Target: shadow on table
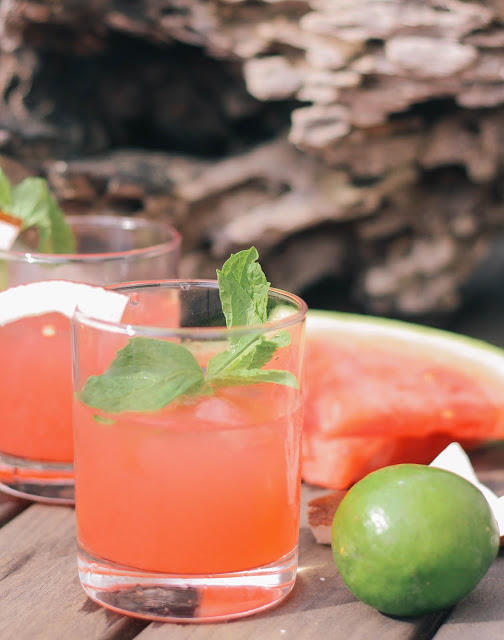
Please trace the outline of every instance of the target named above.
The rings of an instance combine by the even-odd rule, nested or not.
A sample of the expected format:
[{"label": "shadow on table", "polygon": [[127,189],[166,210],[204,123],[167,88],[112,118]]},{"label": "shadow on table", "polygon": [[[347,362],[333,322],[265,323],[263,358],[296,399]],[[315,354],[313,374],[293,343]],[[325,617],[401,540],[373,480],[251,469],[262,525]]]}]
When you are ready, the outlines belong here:
[{"label": "shadow on table", "polygon": [[[502,624],[504,620],[504,553],[502,549],[496,560],[478,586],[456,606],[444,625],[486,623],[480,634],[474,627],[474,638],[478,637],[488,640],[493,637],[504,638],[504,629]],[[492,626],[492,622],[499,623],[493,627],[500,635],[490,636]]]}]

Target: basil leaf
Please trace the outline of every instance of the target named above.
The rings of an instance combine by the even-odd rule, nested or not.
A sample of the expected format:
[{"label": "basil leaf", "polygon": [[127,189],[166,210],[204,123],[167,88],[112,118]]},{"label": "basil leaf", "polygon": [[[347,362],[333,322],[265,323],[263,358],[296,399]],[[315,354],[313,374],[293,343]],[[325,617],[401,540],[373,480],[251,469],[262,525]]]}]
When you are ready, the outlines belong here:
[{"label": "basil leaf", "polygon": [[204,386],[204,377],[200,366],[190,351],[176,343],[157,339],[136,337],[131,339],[127,345],[117,353],[114,360],[104,374],[97,376],[90,376],[79,395],[79,399],[85,404],[106,412],[117,413],[125,411],[155,411],[165,406],[180,395],[196,392]]},{"label": "basil leaf", "polygon": [[23,221],[23,228],[36,227],[39,234],[39,240],[38,251],[45,253],[75,253],[75,240],[72,232],[65,219],[63,212],[49,190],[47,183],[44,179],[31,177],[25,179],[12,189],[8,212]]},{"label": "basil leaf", "polygon": [[251,248],[232,255],[225,263],[221,270],[217,270],[217,277],[222,308],[226,321],[227,327],[258,325],[267,321],[267,311],[268,293],[270,284],[267,280],[261,267],[257,262],[258,253],[255,247]]}]

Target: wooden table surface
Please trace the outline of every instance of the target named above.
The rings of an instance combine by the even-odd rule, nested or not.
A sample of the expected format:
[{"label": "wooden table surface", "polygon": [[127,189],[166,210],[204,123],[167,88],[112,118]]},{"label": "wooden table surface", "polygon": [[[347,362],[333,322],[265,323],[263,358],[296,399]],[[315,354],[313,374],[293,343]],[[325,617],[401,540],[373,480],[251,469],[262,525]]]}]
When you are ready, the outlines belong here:
[{"label": "wooden table surface", "polygon": [[[150,623],[119,615],[100,607],[87,598],[79,585],[76,562],[74,509],[30,503],[0,495],[0,640],[131,640],[239,640],[244,639],[277,640],[306,640],[310,639],[353,640],[502,640],[504,636],[504,554],[500,554],[479,586],[453,609],[417,619],[395,619],[381,614],[356,600],[345,587],[333,564],[330,547],[316,544],[307,525],[306,502],[321,493],[320,489],[304,486],[300,538],[300,564],[298,577],[293,592],[283,603],[268,612],[226,623],[204,624],[168,624]],[[500,495],[504,494],[504,445],[476,452],[472,459],[480,479]]]}]

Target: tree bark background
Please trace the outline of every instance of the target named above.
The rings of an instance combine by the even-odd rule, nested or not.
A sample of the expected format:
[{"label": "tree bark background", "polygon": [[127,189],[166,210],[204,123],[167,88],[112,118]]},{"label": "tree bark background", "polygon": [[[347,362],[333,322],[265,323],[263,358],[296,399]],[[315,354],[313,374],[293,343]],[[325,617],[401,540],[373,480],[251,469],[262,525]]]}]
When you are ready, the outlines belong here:
[{"label": "tree bark background", "polygon": [[460,306],[462,291],[501,234],[503,221],[504,109],[504,5],[503,1],[365,0],[87,0],[2,0],[0,7],[0,150],[9,172],[16,161],[25,169],[46,176],[65,210],[76,212],[113,212],[168,218],[184,235],[183,275],[211,277],[229,253],[255,243],[268,276],[276,285],[303,294],[320,282],[326,282],[324,307],[341,308],[343,289],[354,307],[375,314],[409,317],[451,313]]}]

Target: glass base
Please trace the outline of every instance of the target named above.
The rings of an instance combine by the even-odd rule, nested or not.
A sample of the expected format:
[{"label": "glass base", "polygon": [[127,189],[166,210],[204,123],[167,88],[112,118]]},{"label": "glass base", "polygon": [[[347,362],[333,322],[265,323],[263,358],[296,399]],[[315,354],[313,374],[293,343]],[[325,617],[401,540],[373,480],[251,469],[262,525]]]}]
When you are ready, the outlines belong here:
[{"label": "glass base", "polygon": [[142,571],[107,562],[93,557],[79,546],[78,553],[78,567],[81,584],[87,595],[97,603],[116,612],[154,621],[165,622],[212,622],[228,620],[253,614],[276,605],[287,596],[292,589],[296,578],[298,554],[297,547],[274,563],[261,567],[240,572],[212,575],[175,575]]},{"label": "glass base", "polygon": [[73,465],[69,463],[57,463],[38,461],[20,458],[0,453],[0,490],[14,496],[40,502],[57,504],[74,505],[74,480]]}]

